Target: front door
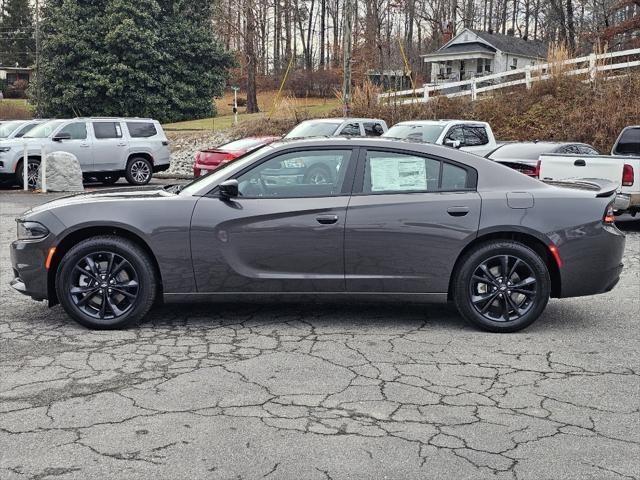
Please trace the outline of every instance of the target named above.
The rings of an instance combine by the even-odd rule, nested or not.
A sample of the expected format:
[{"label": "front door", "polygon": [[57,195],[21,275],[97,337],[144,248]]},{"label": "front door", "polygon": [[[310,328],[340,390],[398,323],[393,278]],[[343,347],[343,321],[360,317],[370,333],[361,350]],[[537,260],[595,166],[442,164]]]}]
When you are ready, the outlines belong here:
[{"label": "front door", "polygon": [[473,169],[447,161],[412,154],[381,150],[370,150],[362,153],[357,170],[353,196],[348,208],[345,235],[345,263],[347,292],[446,293],[453,266],[462,249],[476,234],[479,222],[481,201],[475,187],[477,175]]},{"label": "front door", "polygon": [[94,171],[105,171],[124,170],[126,161],[128,156],[128,142],[123,136],[123,131],[121,123],[117,121],[93,121],[92,125],[94,136],[93,146],[94,154]]},{"label": "front door", "polygon": [[344,273],[344,227],[353,173],[350,169],[352,150],[344,148],[280,153],[236,176],[239,183],[239,196],[232,199],[222,199],[214,193],[198,201],[192,217],[191,236],[192,256],[198,291],[207,293],[308,292],[343,292],[345,288]]},{"label": "front door", "polygon": [[75,155],[83,172],[89,172],[93,170],[93,154],[91,146],[91,142],[88,135],[86,122],[82,121],[74,121],[61,128],[56,134],[69,134],[70,138],[64,140],[53,142],[52,148],[52,152],[59,151],[63,151]]}]

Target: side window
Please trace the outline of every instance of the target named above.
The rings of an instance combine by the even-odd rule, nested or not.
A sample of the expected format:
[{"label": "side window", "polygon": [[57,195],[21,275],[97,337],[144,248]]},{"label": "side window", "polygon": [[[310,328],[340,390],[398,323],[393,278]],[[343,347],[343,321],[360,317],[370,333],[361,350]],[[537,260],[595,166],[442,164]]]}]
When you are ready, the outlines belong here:
[{"label": "side window", "polygon": [[93,126],[94,132],[96,139],[103,139],[122,138],[122,132],[121,127],[119,122],[93,122]]},{"label": "side window", "polygon": [[459,126],[450,129],[446,136],[445,140],[458,141],[459,141],[461,145],[465,145],[465,140],[463,128]]},{"label": "side window", "polygon": [[85,122],[75,122],[67,125],[61,129],[58,133],[68,133],[72,140],[83,140],[87,138],[87,130]]},{"label": "side window", "polygon": [[441,186],[441,190],[452,191],[459,190],[463,190],[467,188],[467,178],[468,174],[467,170],[461,167],[444,162],[443,165]]},{"label": "side window", "polygon": [[127,122],[126,124],[130,135],[133,138],[146,138],[151,137],[157,134],[156,126],[152,123],[146,122]]},{"label": "side window", "polygon": [[239,195],[246,198],[288,198],[336,196],[341,194],[347,166],[351,155],[351,150],[317,150],[286,153],[270,159],[237,177],[239,185]]},{"label": "side window", "polygon": [[464,144],[467,146],[479,146],[488,144],[488,137],[485,127],[479,127],[471,126],[469,127],[464,127]]},{"label": "side window", "polygon": [[15,135],[16,138],[20,138],[22,137],[37,125],[38,124],[32,123],[34,124],[29,124],[19,129],[19,130]]},{"label": "side window", "polygon": [[379,136],[383,134],[384,132],[382,125],[380,123],[376,123],[368,122],[369,123],[364,123],[364,128],[366,137],[367,136]]},{"label": "side window", "polygon": [[359,136],[361,135],[360,131],[360,127],[358,123],[351,123],[344,126],[339,134],[339,136]]},{"label": "side window", "polygon": [[363,193],[388,193],[411,192],[424,192],[437,191],[440,172],[440,161],[428,158],[392,152],[372,151],[367,151],[365,170],[365,176],[363,188]]}]

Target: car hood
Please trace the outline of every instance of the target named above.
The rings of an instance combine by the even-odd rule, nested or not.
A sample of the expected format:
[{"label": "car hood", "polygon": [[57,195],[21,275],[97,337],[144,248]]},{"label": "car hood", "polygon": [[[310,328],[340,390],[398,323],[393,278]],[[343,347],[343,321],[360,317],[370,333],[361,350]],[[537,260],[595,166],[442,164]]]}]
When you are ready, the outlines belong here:
[{"label": "car hood", "polygon": [[38,206],[34,207],[23,214],[24,217],[30,214],[38,213],[76,204],[83,204],[103,202],[113,202],[127,200],[127,201],[159,199],[175,197],[175,193],[170,192],[163,188],[150,188],[142,189],[133,187],[133,188],[110,189],[109,191],[96,191],[76,194],[59,198]]}]

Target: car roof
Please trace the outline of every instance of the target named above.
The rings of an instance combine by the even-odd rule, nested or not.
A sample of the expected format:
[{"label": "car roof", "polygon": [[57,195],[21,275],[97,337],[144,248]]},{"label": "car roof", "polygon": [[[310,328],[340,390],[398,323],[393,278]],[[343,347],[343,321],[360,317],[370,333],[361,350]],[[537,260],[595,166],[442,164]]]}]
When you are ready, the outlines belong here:
[{"label": "car roof", "polygon": [[300,123],[307,123],[315,122],[319,123],[354,122],[352,121],[361,122],[370,121],[381,122],[385,121],[380,119],[374,118],[350,117],[333,117],[329,118],[308,119]]},{"label": "car roof", "polygon": [[480,125],[485,126],[489,124],[487,122],[471,120],[440,119],[435,119],[433,120],[412,120],[400,122],[397,123],[393,126],[400,125],[440,125],[445,126],[453,123],[457,124],[470,125]]}]

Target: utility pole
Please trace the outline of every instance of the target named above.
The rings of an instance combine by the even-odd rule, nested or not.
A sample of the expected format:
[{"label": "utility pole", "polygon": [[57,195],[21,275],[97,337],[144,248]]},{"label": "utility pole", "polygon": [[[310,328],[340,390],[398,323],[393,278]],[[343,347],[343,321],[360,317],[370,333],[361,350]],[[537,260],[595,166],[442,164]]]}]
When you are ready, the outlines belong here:
[{"label": "utility pole", "polygon": [[40,27],[40,15],[39,0],[35,0],[35,26],[36,48],[35,57],[36,63],[35,67],[36,73],[36,117],[41,117],[42,113],[41,110],[40,97],[42,79],[40,73],[40,52],[41,48]]},{"label": "utility pole", "polygon": [[343,113],[345,117],[349,115],[349,106],[351,99],[351,72],[352,50],[352,44],[353,10],[352,0],[345,0],[343,16],[344,20],[343,27],[343,84],[342,88],[343,106]]}]

